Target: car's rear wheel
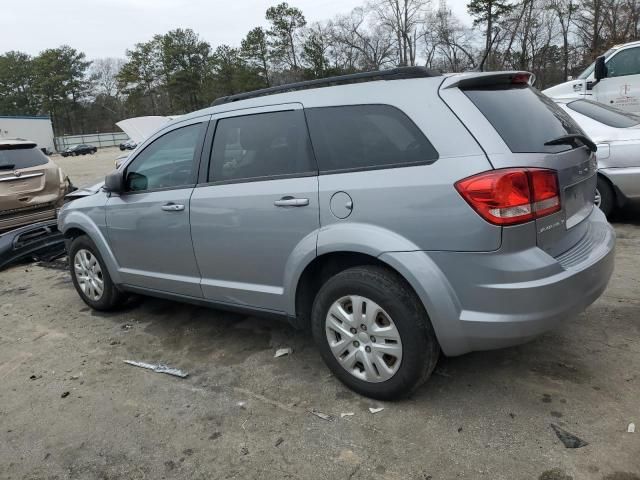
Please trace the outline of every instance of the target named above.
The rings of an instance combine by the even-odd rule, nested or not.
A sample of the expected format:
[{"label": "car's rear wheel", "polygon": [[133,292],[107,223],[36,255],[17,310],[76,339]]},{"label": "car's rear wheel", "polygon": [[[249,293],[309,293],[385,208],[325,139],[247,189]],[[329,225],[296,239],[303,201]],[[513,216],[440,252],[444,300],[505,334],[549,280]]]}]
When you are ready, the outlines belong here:
[{"label": "car's rear wheel", "polygon": [[314,302],[312,313],[312,331],[322,357],[335,375],[350,388],[363,395],[382,400],[390,400],[408,395],[423,383],[435,368],[440,349],[426,311],[420,301],[407,283],[394,272],[379,266],[362,266],[346,270],[330,278],[321,288]]},{"label": "car's rear wheel", "polygon": [[595,203],[602,211],[608,218],[613,211],[615,206],[615,194],[609,182],[599,175],[598,174],[597,183],[597,187],[595,197]]},{"label": "car's rear wheel", "polygon": [[111,279],[103,260],[97,248],[88,236],[84,235],[76,238],[70,243],[68,254],[71,273],[73,283],[82,300],[93,309],[104,311],[113,310],[122,306],[127,301],[127,294],[119,290]]}]

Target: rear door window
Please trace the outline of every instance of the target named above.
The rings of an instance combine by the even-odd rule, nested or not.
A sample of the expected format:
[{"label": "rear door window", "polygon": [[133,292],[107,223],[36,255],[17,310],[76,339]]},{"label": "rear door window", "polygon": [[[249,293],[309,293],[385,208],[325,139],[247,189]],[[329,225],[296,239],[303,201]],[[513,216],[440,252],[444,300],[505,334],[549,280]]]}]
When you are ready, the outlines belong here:
[{"label": "rear door window", "polygon": [[397,167],[431,163],[438,159],[438,153],[419,128],[401,110],[389,105],[354,105],[350,106],[324,107],[305,109],[312,143],[321,172],[328,172]]},{"label": "rear door window", "polygon": [[0,145],[0,171],[7,170],[12,170],[28,168],[44,165],[48,162],[48,158],[38,149],[33,146],[26,148],[15,145],[5,146]]},{"label": "rear door window", "polygon": [[494,86],[462,90],[465,94],[483,114],[502,138],[513,153],[555,153],[571,149],[571,145],[544,145],[549,141],[568,134],[585,134],[571,117],[546,96],[528,86],[500,85]]},{"label": "rear door window", "polygon": [[208,182],[227,182],[261,180],[276,177],[297,176],[317,174],[317,169],[314,161],[304,116],[302,110],[290,110],[224,118],[218,120],[212,148],[212,157],[208,178]]},{"label": "rear door window", "polygon": [[616,108],[586,100],[577,100],[567,104],[568,108],[599,122],[612,127],[619,128],[626,128],[635,126],[640,124],[640,116],[626,112],[621,111]]}]

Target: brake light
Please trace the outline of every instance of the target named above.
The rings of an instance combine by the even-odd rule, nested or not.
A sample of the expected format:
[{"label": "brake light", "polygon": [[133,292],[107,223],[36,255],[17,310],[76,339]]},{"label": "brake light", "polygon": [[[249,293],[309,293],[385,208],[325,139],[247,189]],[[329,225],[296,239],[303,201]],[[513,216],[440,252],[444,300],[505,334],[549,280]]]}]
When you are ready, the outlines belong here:
[{"label": "brake light", "polygon": [[511,168],[485,172],[456,182],[455,188],[476,212],[489,222],[498,225],[511,225],[523,223],[557,212],[561,209],[559,189],[556,171],[552,170],[535,168]]}]

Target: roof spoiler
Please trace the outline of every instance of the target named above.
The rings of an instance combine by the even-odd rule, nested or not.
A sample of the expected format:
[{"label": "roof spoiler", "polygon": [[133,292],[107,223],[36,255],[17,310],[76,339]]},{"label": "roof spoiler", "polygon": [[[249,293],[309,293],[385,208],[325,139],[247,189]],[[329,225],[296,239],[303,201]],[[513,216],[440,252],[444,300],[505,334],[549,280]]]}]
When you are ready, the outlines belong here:
[{"label": "roof spoiler", "polygon": [[535,81],[535,75],[526,71],[504,71],[500,72],[484,72],[480,73],[472,72],[449,76],[443,83],[442,88],[473,88],[500,85],[527,85],[532,86]]}]

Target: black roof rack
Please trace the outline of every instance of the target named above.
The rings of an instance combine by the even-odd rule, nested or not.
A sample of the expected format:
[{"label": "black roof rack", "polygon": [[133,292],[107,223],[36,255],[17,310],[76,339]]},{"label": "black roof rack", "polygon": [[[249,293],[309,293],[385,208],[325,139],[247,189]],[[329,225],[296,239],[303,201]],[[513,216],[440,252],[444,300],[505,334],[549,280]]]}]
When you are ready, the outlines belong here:
[{"label": "black roof rack", "polygon": [[413,66],[411,67],[399,67],[387,70],[364,72],[293,83],[222,97],[217,98],[210,106],[214,106],[251,98],[293,91],[332,86],[364,82],[380,80],[392,80],[431,77],[440,76],[440,74],[424,67]]}]

